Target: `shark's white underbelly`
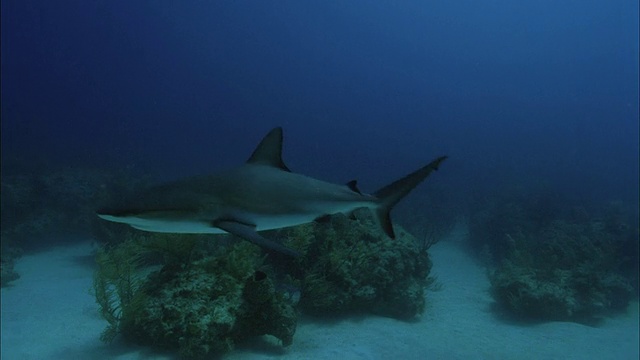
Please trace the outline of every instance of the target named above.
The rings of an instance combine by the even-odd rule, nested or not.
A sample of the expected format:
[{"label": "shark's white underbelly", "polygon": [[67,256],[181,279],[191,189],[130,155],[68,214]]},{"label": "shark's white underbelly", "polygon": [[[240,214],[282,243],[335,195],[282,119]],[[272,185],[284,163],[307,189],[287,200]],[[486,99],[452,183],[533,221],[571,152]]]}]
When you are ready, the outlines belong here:
[{"label": "shark's white underbelly", "polygon": [[[147,231],[169,233],[198,233],[221,234],[226,232],[215,226],[215,220],[210,223],[197,221],[166,221],[142,220],[129,224],[136,229]],[[256,230],[259,231],[276,229],[300,225],[314,221],[317,217],[313,216],[294,215],[290,216],[269,217],[251,216],[244,219],[247,222],[256,225]]]},{"label": "shark's white underbelly", "polygon": [[[215,221],[221,219],[202,220],[194,218],[186,219],[175,219],[144,217],[120,217],[108,215],[99,215],[103,219],[115,222],[125,223],[134,228],[145,231],[165,233],[189,233],[222,234],[227,232],[215,226]],[[325,212],[311,211],[286,214],[264,214],[245,212],[232,216],[230,220],[235,220],[240,223],[255,225],[257,231],[268,230],[283,228],[299,225],[311,222],[322,216],[328,214]],[[347,213],[360,206],[343,206],[332,208],[328,213],[333,214],[343,212]],[[328,210],[326,206],[323,210]]]},{"label": "shark's white underbelly", "polygon": [[222,234],[226,232],[204,221],[192,220],[169,220],[151,219],[132,217],[127,217],[125,218],[107,215],[98,215],[103,219],[115,222],[125,223],[136,229],[153,232],[168,233],[201,233]]}]

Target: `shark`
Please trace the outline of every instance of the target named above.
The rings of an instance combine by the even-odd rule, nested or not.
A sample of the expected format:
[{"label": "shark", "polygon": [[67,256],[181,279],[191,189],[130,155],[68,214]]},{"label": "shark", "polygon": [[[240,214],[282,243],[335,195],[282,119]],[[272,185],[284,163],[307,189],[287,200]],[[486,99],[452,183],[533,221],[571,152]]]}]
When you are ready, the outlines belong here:
[{"label": "shark", "polygon": [[393,207],[427,177],[440,166],[447,156],[439,156],[424,166],[370,194],[361,192],[355,180],[342,184],[335,184],[293,172],[282,161],[283,129],[277,126],[266,134],[245,163],[239,166],[216,174],[195,176],[155,186],[124,199],[119,203],[98,210],[97,215],[104,220],[126,224],[136,229],[151,232],[169,233],[216,234],[229,233],[268,249],[292,256],[300,256],[298,252],[260,234],[260,231],[289,227],[321,220],[339,213],[351,215],[357,210],[364,208],[370,209],[377,223],[390,238],[396,238],[389,213]]}]

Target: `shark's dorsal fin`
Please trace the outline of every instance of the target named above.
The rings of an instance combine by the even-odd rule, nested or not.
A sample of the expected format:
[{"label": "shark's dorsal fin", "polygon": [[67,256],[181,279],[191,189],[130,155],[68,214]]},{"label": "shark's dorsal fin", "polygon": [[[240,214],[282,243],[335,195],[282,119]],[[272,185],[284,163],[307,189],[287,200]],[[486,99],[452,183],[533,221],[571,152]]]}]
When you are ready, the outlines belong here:
[{"label": "shark's dorsal fin", "polygon": [[246,163],[253,164],[266,165],[276,167],[290,172],[289,168],[286,166],[282,160],[282,154],[283,132],[281,127],[276,127],[267,134],[258,145]]}]

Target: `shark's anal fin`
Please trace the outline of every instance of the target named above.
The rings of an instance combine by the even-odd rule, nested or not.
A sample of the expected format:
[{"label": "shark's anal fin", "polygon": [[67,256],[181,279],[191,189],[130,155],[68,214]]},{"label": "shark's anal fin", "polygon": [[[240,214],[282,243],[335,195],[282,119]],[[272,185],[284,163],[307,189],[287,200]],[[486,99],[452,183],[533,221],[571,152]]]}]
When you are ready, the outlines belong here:
[{"label": "shark's anal fin", "polygon": [[223,220],[219,221],[214,221],[212,225],[231,234],[235,235],[251,242],[257,245],[280,252],[284,254],[296,257],[302,255],[298,252],[266,238],[257,233],[254,226],[245,224],[239,222],[228,220]]}]

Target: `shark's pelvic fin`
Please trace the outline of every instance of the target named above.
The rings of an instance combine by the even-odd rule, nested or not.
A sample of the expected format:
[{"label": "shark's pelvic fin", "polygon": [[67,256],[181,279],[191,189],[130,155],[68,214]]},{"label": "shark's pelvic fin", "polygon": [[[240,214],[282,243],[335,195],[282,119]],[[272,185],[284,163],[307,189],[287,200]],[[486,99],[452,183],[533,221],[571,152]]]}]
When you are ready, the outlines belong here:
[{"label": "shark's pelvic fin", "polygon": [[220,221],[215,221],[212,225],[221,229],[229,233],[254,243],[255,244],[267,248],[295,257],[302,255],[296,251],[264,237],[257,233],[254,226],[230,220]]},{"label": "shark's pelvic fin", "polygon": [[402,178],[378,190],[374,194],[380,201],[380,205],[375,211],[376,218],[381,227],[390,238],[395,238],[395,235],[389,213],[392,208],[396,204],[420,183],[433,171],[438,169],[441,162],[448,158],[442,155],[425,166]]},{"label": "shark's pelvic fin", "polygon": [[285,165],[282,159],[282,154],[283,132],[281,127],[276,127],[269,132],[262,140],[247,161],[247,163],[265,165],[276,167],[290,172],[289,168]]}]

